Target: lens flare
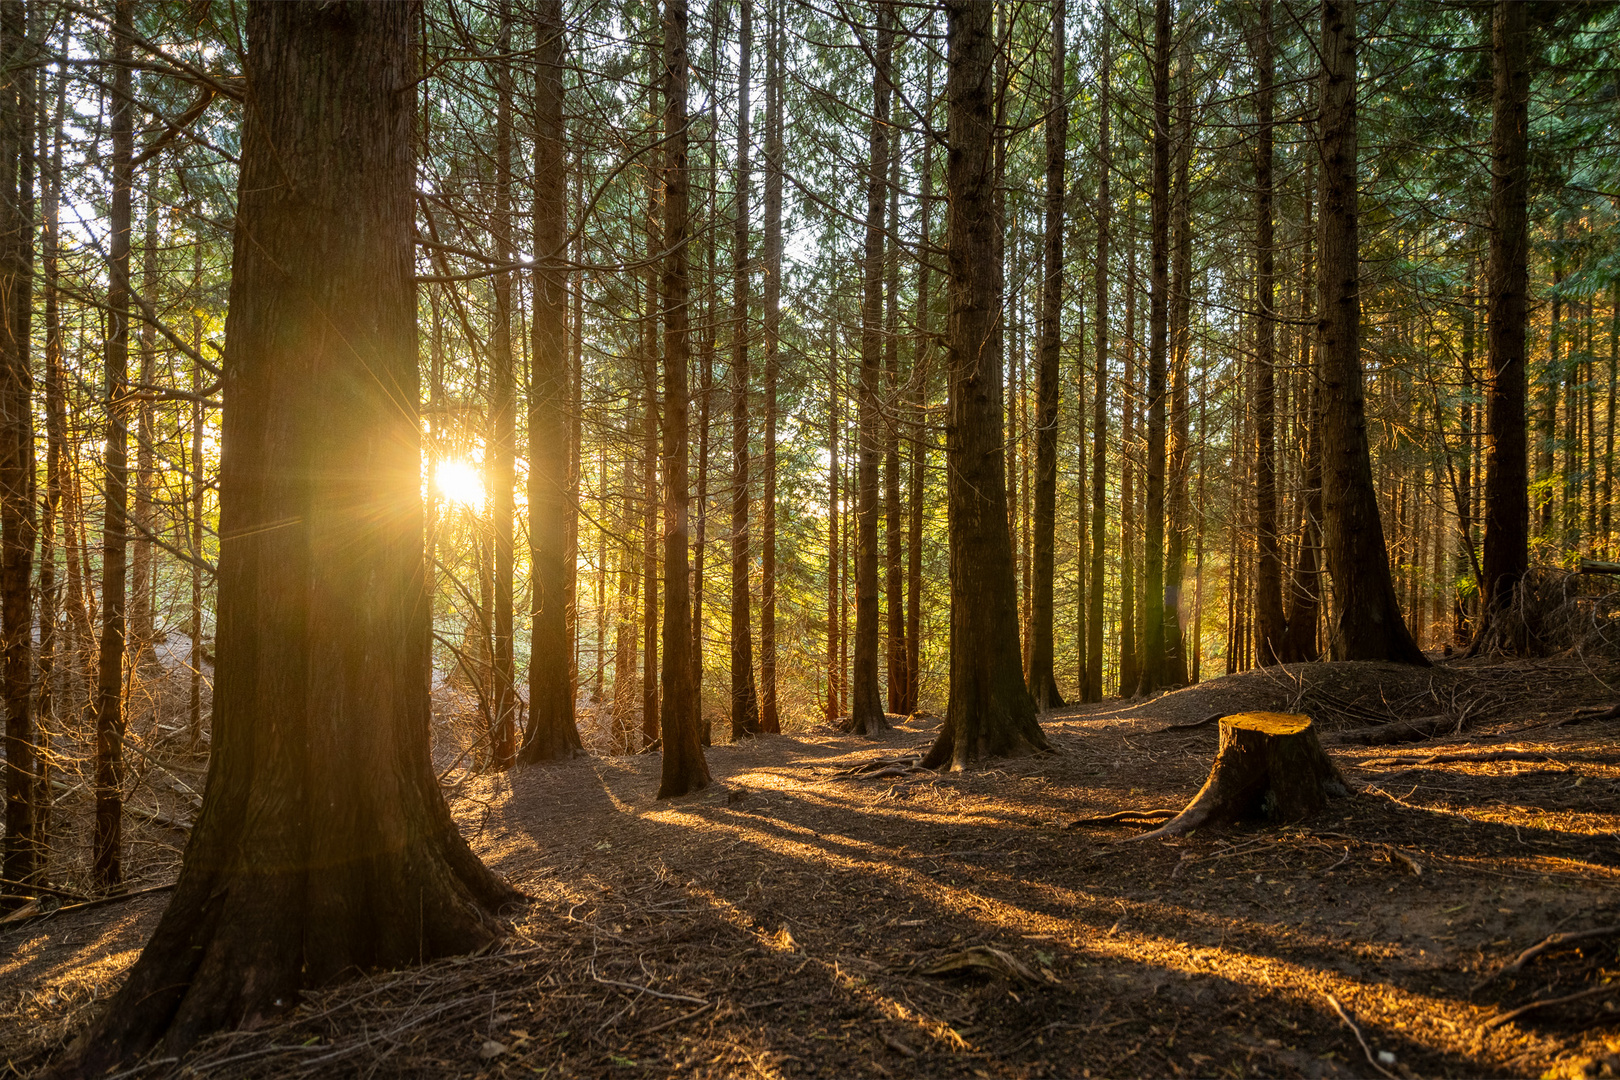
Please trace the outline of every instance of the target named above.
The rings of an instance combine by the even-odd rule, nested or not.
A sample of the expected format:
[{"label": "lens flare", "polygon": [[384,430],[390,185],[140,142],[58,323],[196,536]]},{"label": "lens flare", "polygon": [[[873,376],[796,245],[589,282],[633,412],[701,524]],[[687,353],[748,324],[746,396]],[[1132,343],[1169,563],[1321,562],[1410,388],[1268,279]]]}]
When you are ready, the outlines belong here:
[{"label": "lens flare", "polygon": [[484,507],[486,495],[484,481],[480,471],[474,464],[464,459],[444,459],[437,464],[434,475],[434,485],[442,498],[449,502],[461,505],[477,513],[481,513]]}]

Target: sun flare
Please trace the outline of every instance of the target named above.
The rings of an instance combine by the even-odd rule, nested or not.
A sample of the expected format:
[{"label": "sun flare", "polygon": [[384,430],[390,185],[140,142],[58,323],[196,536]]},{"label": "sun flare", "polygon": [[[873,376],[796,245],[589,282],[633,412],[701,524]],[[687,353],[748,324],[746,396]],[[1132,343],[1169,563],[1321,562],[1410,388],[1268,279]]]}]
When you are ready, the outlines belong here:
[{"label": "sun flare", "polygon": [[484,481],[480,471],[473,463],[463,459],[444,459],[435,466],[434,485],[442,498],[449,502],[458,504],[478,513],[483,511],[486,494]]}]

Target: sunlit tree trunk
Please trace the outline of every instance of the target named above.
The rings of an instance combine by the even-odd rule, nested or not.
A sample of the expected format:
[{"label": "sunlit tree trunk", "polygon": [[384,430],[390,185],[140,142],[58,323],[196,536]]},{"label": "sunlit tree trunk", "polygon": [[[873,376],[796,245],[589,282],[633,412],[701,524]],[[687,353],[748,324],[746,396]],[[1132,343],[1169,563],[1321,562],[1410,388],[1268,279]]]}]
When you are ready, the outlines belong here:
[{"label": "sunlit tree trunk", "polygon": [[1166,437],[1166,405],[1170,206],[1169,59],[1171,47],[1171,0],[1156,0],[1155,32],[1152,61],[1153,108],[1152,123],[1151,236],[1151,269],[1148,366],[1146,394],[1147,420],[1143,655],[1140,659],[1140,692],[1150,693],[1158,689],[1163,679],[1165,646],[1164,565]]},{"label": "sunlit tree trunk", "polygon": [[1107,473],[1109,326],[1109,275],[1108,266],[1111,220],[1110,174],[1112,167],[1111,127],[1112,15],[1105,0],[1101,14],[1102,27],[1101,62],[1098,76],[1099,156],[1097,199],[1097,242],[1095,272],[1095,324],[1096,348],[1094,374],[1091,516],[1091,565],[1089,578],[1086,661],[1088,666],[1083,698],[1089,702],[1100,701],[1103,695],[1104,600],[1107,506]]},{"label": "sunlit tree trunk", "polygon": [[[497,272],[493,281],[494,304],[491,343],[491,439],[489,449],[490,496],[489,505],[493,543],[492,678],[492,739],[494,768],[509,769],[516,759],[517,747],[513,604],[514,576],[515,395],[512,332],[512,272]],[[495,203],[491,230],[496,261],[503,265],[511,261],[512,101],[513,94],[511,10],[509,0],[498,3],[499,30],[496,45]]]},{"label": "sunlit tree trunk", "polygon": [[209,782],[172,899],[151,939],[107,1009],[76,1041],[61,1068],[70,1075],[96,1075],[155,1046],[175,1055],[212,1030],[256,1024],[296,1003],[302,990],[344,974],[470,951],[501,935],[492,911],[518,897],[474,857],[448,813],[430,759],[430,633],[422,500],[413,243],[413,94],[398,92],[415,74],[408,4],[266,4],[247,11],[246,112],[225,354],[220,573],[218,677]]},{"label": "sunlit tree trunk", "polygon": [[737,216],[734,229],[733,359],[731,364],[733,469],[730,620],[731,680],[731,724],[733,740],[760,733],[759,706],[753,667],[749,570],[751,547],[748,524],[750,451],[749,446],[749,205],[751,182],[750,149],[752,16],[753,0],[741,0],[738,81],[737,157]]},{"label": "sunlit tree trunk", "polygon": [[1259,0],[1254,43],[1257,84],[1257,127],[1255,153],[1257,286],[1256,337],[1256,419],[1257,455],[1255,485],[1258,556],[1256,574],[1255,627],[1260,664],[1265,665],[1276,662],[1287,623],[1282,601],[1282,561],[1279,535],[1276,454],[1276,420],[1273,177],[1273,109],[1275,65],[1272,41],[1272,0]]},{"label": "sunlit tree trunk", "polygon": [[764,228],[764,281],[763,285],[765,354],[763,477],[761,541],[762,545],[760,669],[760,730],[768,734],[781,732],[777,691],[776,609],[777,605],[777,393],[781,307],[783,171],[783,125],[782,0],[769,4],[767,23],[767,57]]}]

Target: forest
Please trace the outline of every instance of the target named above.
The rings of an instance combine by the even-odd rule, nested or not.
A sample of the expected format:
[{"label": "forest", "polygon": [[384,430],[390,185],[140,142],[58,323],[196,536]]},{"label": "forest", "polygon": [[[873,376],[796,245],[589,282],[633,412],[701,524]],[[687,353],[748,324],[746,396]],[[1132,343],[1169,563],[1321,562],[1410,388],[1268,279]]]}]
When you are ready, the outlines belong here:
[{"label": "forest", "polygon": [[749,1076],[1615,1076],[1620,1070],[1620,524],[1614,517],[1620,342],[1620,4],[1583,0],[385,0],[0,0],[0,658],[5,804],[0,870],[0,1077]]}]

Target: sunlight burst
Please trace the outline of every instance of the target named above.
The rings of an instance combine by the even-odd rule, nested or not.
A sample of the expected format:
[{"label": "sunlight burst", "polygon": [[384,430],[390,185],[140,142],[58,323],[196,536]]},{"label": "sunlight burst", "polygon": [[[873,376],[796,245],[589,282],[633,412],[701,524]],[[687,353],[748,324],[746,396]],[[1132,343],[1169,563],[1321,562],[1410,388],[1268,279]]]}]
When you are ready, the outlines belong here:
[{"label": "sunlight burst", "polygon": [[484,481],[480,471],[475,464],[466,459],[444,459],[436,465],[434,479],[435,487],[445,500],[461,505],[477,513],[482,513],[486,495]]}]

